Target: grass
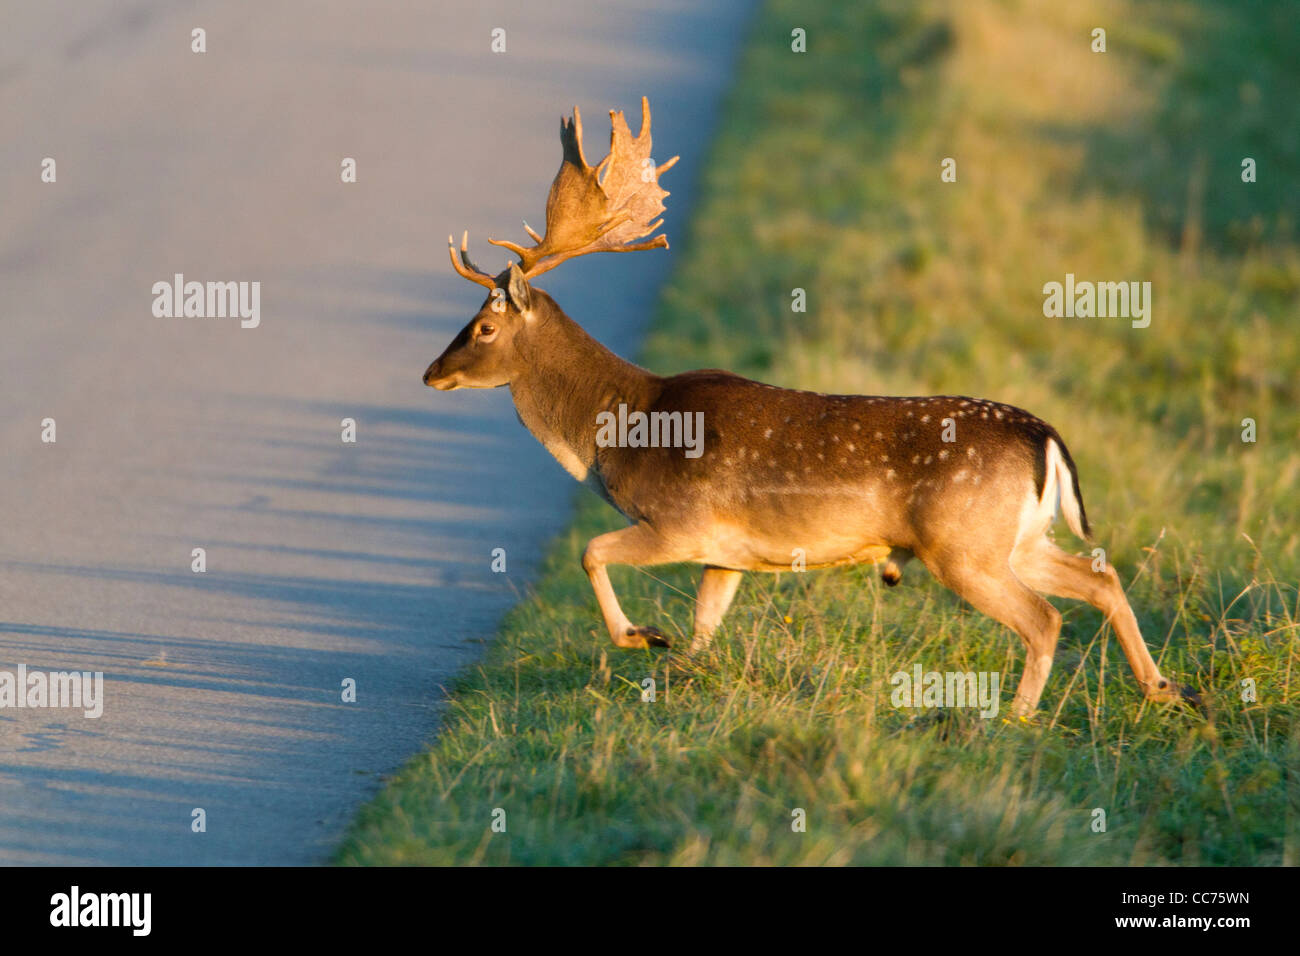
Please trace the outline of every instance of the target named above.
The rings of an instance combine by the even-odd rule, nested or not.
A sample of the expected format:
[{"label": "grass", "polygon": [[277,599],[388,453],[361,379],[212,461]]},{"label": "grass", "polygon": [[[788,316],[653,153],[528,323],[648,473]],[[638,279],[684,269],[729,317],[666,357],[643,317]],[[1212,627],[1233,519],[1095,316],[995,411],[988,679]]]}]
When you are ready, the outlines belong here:
[{"label": "grass", "polygon": [[[660,373],[716,365],[779,384],[834,392],[972,394],[1022,405],[1059,426],[1078,462],[1089,512],[1164,672],[1203,689],[1209,712],[1143,703],[1117,646],[1095,609],[1064,601],[1065,629],[1041,712],[1030,722],[891,707],[889,675],[911,669],[1001,672],[1004,708],[1024,661],[1018,640],[909,565],[901,588],[885,591],[870,568],[747,577],[707,664],[682,672],[661,653],[619,651],[609,645],[578,559],[588,538],[622,523],[606,506],[585,495],[571,530],[556,542],[535,593],[511,614],[481,665],[456,685],[441,735],[363,810],[336,856],[341,864],[1292,864],[1300,860],[1300,756],[1296,491],[1300,468],[1300,257],[1293,199],[1300,172],[1298,27],[1284,4],[1256,2],[881,2],[774,0],[759,14],[700,189],[701,200],[642,360]],[[1042,286],[1072,272],[1079,278],[1152,281],[1152,325],[1134,330],[1125,319],[1045,319]],[[688,632],[696,568],[613,569],[612,576],[630,618],[681,638]],[[1108,52],[1090,52],[1092,27],[1107,28]],[[957,183],[940,183],[941,158],[957,159]],[[789,51],[793,27],[807,30],[808,53]],[[808,312],[790,312],[793,288],[808,290]],[[1258,182],[1240,181],[1242,157],[1256,159]],[[1243,418],[1256,420],[1258,441],[1241,441]],[[642,701],[644,679],[656,680],[655,702]]]}]

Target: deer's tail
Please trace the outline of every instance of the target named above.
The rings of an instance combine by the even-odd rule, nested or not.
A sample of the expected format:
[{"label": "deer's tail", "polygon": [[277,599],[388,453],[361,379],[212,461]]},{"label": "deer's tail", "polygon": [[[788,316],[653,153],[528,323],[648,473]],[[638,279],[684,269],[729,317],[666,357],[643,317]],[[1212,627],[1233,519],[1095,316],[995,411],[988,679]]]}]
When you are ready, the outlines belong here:
[{"label": "deer's tail", "polygon": [[1046,437],[1044,444],[1045,461],[1043,486],[1040,501],[1040,508],[1049,515],[1054,513],[1058,504],[1068,526],[1075,535],[1086,541],[1091,540],[1091,532],[1079,486],[1077,468],[1067,448],[1058,435],[1053,434]]}]

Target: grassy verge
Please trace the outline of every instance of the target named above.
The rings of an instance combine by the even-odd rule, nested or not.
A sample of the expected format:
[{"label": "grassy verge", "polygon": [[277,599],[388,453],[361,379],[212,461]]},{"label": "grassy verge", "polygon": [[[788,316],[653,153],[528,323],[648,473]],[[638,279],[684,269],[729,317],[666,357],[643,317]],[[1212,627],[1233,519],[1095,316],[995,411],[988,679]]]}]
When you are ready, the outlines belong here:
[{"label": "grassy verge", "polygon": [[[1022,405],[1059,426],[1078,461],[1089,511],[1163,669],[1204,689],[1210,716],[1141,703],[1123,658],[1094,609],[1060,601],[1067,623],[1041,714],[1029,724],[891,707],[889,675],[908,669],[1001,671],[1005,706],[1024,659],[1018,640],[909,566],[902,587],[887,592],[868,568],[747,578],[707,666],[683,675],[656,652],[619,652],[608,644],[578,559],[586,539],[621,522],[588,495],[570,532],[557,541],[534,596],[513,612],[482,665],[457,685],[442,734],[363,811],[337,856],[342,864],[473,863],[1275,864],[1300,860],[1300,780],[1296,491],[1300,432],[1300,253],[1292,199],[1300,174],[1300,108],[1295,25],[1283,4],[1240,2],[923,3],[774,0],[761,12],[701,188],[703,197],[642,361],[661,373],[717,365],[779,384],[836,392],[973,394]],[[1155,307],[1149,329],[1121,319],[1045,319],[1041,287],[1071,272],[1081,279],[1152,281]],[[680,636],[689,628],[694,568],[611,572],[630,618]],[[941,158],[957,159],[957,183],[940,183]],[[791,28],[807,30],[808,53],[790,52]],[[1090,52],[1090,31],[1106,27],[1108,52]],[[807,290],[808,312],[791,313],[793,288]],[[1244,156],[1256,159],[1258,182],[1240,181]],[[1243,418],[1256,420],[1258,441],[1241,441]],[[657,680],[656,700],[642,701],[644,679]]]}]

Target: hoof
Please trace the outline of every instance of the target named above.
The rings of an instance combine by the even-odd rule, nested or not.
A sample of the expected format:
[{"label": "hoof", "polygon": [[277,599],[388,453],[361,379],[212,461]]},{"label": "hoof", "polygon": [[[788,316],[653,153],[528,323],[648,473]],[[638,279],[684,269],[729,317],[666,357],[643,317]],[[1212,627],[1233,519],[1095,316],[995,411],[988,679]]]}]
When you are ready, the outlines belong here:
[{"label": "hoof", "polygon": [[1180,687],[1179,692],[1182,700],[1189,705],[1202,712],[1205,712],[1205,705],[1200,692],[1188,687]]},{"label": "hoof", "polygon": [[659,629],[652,627],[634,627],[627,628],[626,635],[630,638],[639,638],[644,642],[639,645],[634,643],[630,646],[655,647],[667,648],[671,646],[670,642]]},{"label": "hoof", "polygon": [[1153,702],[1184,702],[1198,709],[1203,710],[1204,706],[1200,693],[1192,688],[1185,687],[1170,679],[1161,679],[1147,694],[1147,699]]}]

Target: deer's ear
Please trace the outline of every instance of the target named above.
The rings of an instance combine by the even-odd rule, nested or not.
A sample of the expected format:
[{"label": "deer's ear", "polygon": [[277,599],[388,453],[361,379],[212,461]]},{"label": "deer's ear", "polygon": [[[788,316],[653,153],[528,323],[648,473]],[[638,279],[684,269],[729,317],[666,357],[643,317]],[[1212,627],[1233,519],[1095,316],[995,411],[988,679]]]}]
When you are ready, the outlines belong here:
[{"label": "deer's ear", "polygon": [[530,308],[530,289],[526,279],[516,263],[510,263],[507,291],[510,300],[517,310],[522,313],[528,312]]}]

